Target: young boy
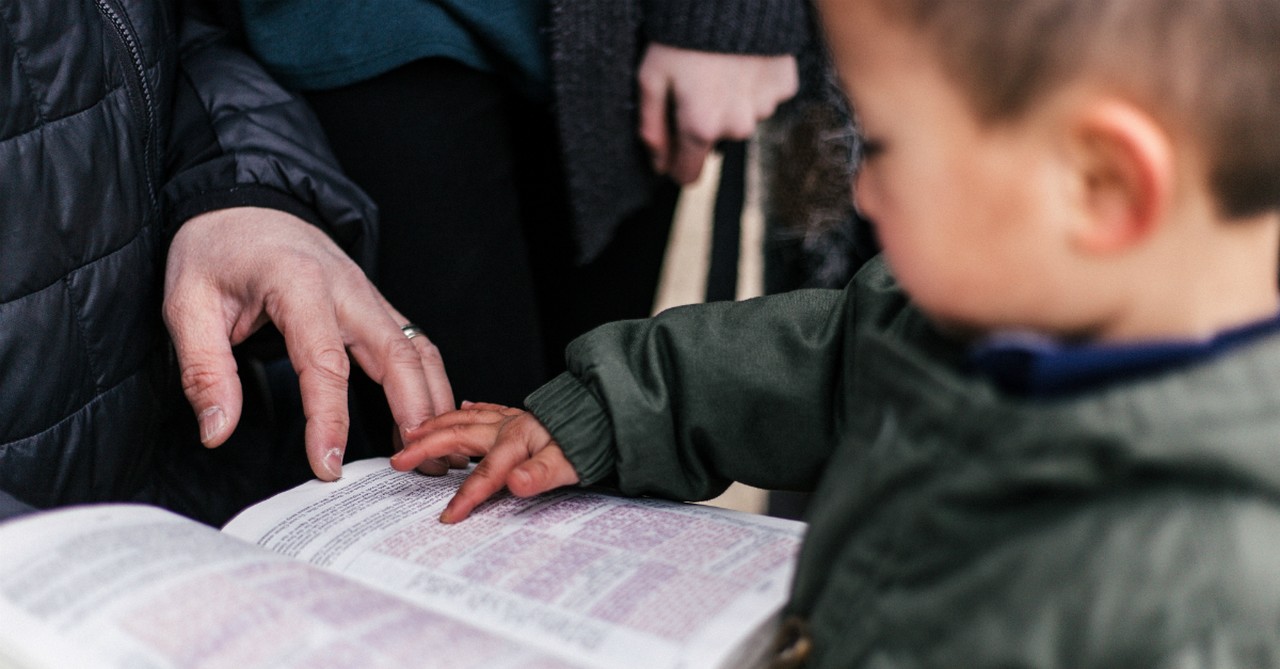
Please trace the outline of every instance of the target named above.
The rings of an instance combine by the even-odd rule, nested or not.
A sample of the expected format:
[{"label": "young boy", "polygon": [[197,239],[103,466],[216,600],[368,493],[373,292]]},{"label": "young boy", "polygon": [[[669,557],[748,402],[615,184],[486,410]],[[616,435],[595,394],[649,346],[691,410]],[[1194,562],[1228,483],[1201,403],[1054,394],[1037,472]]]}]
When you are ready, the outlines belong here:
[{"label": "young boy", "polygon": [[885,253],[841,292],[805,291],[734,304],[707,304],[602,327],[573,342],[568,372],[528,397],[529,412],[478,403],[432,420],[392,462],[402,470],[455,449],[486,456],[441,518],[454,523],[503,485],[524,496],[562,485],[608,483],[626,493],[701,500],[735,480],[767,488],[816,490],[779,658],[818,667],[1146,667],[1267,666],[1280,661],[1280,332],[1277,254],[1280,243],[1280,7],[1274,0],[822,0],[832,52],[865,134],[865,157],[855,186],[858,205],[876,224]]}]

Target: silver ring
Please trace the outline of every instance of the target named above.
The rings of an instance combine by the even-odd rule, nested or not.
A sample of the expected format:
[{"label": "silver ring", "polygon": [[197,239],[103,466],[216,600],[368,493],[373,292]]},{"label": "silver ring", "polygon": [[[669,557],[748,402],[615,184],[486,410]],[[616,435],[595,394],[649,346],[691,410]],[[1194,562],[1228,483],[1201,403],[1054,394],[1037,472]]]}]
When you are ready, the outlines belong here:
[{"label": "silver ring", "polygon": [[419,336],[425,336],[425,331],[417,325],[412,323],[408,323],[400,327],[405,336],[409,339]]}]

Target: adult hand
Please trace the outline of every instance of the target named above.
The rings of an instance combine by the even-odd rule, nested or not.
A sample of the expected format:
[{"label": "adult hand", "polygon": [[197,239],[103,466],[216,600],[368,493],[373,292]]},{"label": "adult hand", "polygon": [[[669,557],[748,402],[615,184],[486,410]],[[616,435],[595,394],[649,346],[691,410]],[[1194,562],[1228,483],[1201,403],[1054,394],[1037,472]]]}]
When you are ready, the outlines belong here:
[{"label": "adult hand", "polygon": [[757,122],[770,116],[779,104],[793,96],[798,91],[798,73],[794,56],[762,56],[700,52],[653,43],[648,46],[637,74],[640,94],[640,135],[651,151],[654,171],[668,175],[683,185],[697,180],[707,156],[718,141],[726,139],[746,140],[754,133]]},{"label": "adult hand", "polygon": [[391,462],[395,469],[406,471],[420,466],[424,460],[457,453],[484,457],[459,488],[440,516],[441,522],[454,523],[463,520],[481,503],[505,487],[518,496],[525,497],[579,482],[578,475],[548,431],[533,415],[521,410],[494,404],[465,402],[460,410],[443,414],[427,421],[410,435],[405,449],[393,456]]},{"label": "adult hand", "polygon": [[408,321],[386,301],[357,266],[320,230],[295,216],[276,210],[246,207],[212,211],[190,219],[180,228],[169,251],[165,282],[164,317],[176,349],[184,391],[199,420],[202,442],[209,448],[222,444],[236,427],[241,414],[243,396],[231,349],[270,320],[281,332],[300,383],[308,458],[317,477],[326,480],[338,479],[349,429],[348,402],[349,353],[371,378],[383,386],[395,422],[403,432],[454,406],[451,388],[438,349],[424,336],[407,338],[400,328]]}]

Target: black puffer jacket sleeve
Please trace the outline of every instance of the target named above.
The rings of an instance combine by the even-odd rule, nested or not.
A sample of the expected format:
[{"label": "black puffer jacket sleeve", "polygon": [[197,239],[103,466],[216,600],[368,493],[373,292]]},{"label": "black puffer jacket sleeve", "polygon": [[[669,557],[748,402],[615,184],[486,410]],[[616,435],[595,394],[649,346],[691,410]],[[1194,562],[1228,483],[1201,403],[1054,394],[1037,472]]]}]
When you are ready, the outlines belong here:
[{"label": "black puffer jacket sleeve", "polygon": [[36,509],[22,502],[5,492],[0,490],[0,522],[32,513],[36,512]]},{"label": "black puffer jacket sleeve", "polygon": [[323,228],[367,270],[371,267],[375,238],[376,210],[370,199],[341,172],[316,119],[303,100],[276,83],[201,6],[184,1],[180,23],[180,54],[166,164],[168,179],[163,191],[169,225],[174,229],[193,215],[232,206],[262,206],[288,211]]}]

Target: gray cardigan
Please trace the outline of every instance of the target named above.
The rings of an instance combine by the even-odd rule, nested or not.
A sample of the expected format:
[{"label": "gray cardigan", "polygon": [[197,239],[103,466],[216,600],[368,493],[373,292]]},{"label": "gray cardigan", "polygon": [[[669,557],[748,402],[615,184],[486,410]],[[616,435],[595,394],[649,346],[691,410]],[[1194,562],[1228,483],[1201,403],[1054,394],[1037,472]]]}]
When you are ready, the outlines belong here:
[{"label": "gray cardigan", "polygon": [[647,203],[656,178],[650,167],[647,153],[637,136],[635,71],[645,43],[655,41],[672,46],[713,52],[769,55],[796,54],[810,42],[811,26],[807,0],[552,0],[550,21],[552,73],[556,110],[580,261],[590,260],[604,248],[625,216]]}]

